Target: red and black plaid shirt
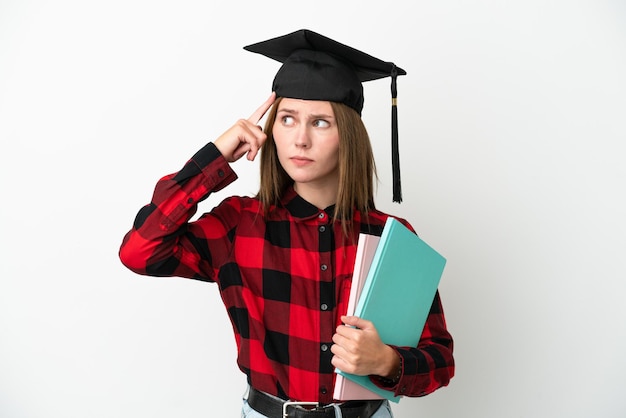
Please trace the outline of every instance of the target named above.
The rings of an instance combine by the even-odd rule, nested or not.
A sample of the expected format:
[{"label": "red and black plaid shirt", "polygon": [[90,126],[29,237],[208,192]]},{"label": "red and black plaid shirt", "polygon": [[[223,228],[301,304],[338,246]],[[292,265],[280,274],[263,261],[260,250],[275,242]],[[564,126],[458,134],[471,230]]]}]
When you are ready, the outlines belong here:
[{"label": "red and black plaid shirt", "polygon": [[[358,212],[354,218],[355,242],[344,239],[340,224],[331,222],[332,208],[320,210],[297,195],[292,188],[288,189],[280,204],[264,217],[258,199],[247,197],[231,197],[195,221],[190,221],[200,201],[234,181],[237,177],[215,146],[210,143],[202,149],[177,173],[164,177],[157,183],[151,203],[140,210],[131,229],[124,238],[120,251],[121,262],[136,273],[157,276],[180,276],[217,283],[234,330],[238,354],[238,364],[252,387],[285,399],[331,403],[335,377],[330,346],[341,314],[346,312],[356,249],[356,234],[363,232],[380,235],[388,215],[373,210],[365,220]],[[440,300],[437,294],[418,347],[393,347],[403,357],[403,374],[395,390],[397,395],[422,396],[448,384],[454,372],[451,337],[447,330]]]}]

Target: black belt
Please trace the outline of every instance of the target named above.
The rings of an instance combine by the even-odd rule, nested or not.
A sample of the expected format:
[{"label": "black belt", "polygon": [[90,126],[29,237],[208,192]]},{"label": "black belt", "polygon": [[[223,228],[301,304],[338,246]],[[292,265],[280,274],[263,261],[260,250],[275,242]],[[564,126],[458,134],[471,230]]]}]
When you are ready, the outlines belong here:
[{"label": "black belt", "polygon": [[[295,418],[335,418],[335,411],[332,405],[314,407],[314,409],[306,409],[295,402],[284,401],[276,398],[250,387],[248,398],[248,403],[252,409],[270,418],[280,418],[284,417]],[[370,418],[378,409],[385,400],[360,400],[358,401],[350,401],[344,402],[339,405],[344,418]]]}]

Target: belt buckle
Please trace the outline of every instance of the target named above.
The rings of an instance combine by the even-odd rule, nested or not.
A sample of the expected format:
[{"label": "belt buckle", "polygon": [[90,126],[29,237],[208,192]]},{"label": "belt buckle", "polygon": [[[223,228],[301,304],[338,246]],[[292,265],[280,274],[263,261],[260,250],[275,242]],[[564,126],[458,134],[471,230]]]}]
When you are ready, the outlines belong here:
[{"label": "belt buckle", "polygon": [[284,418],[288,418],[288,410],[287,412],[288,407],[293,406],[307,405],[308,406],[316,406],[316,407],[320,404],[317,402],[305,402],[291,401],[288,401],[284,402],[282,407],[283,415]]}]

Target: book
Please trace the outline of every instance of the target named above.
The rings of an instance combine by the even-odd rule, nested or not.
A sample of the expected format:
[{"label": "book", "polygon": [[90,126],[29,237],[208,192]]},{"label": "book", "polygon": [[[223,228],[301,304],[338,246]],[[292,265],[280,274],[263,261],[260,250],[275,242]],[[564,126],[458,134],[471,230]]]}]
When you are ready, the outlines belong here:
[{"label": "book", "polygon": [[[379,236],[372,235],[361,233],[358,238],[353,274],[346,315],[354,315],[356,306],[366,280],[369,269],[378,244],[380,240]],[[382,399],[382,396],[347,378],[337,373],[333,398],[339,400],[361,400]]]},{"label": "book", "polygon": [[[419,341],[440,281],[446,262],[445,258],[395,218],[389,217],[386,222],[375,251],[362,289],[354,310],[354,315],[373,322],[383,342],[390,345],[416,347]],[[393,402],[399,402],[401,396],[395,396],[393,392],[379,387],[372,382],[369,377],[350,374],[337,369],[336,373]]]}]

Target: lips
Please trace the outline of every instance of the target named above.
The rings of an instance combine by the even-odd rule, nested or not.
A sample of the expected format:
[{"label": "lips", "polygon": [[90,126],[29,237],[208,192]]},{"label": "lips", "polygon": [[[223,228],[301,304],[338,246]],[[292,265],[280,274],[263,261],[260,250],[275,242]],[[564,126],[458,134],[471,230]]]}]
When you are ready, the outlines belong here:
[{"label": "lips", "polygon": [[313,162],[313,160],[305,157],[299,156],[292,156],[294,157],[290,157],[290,159],[295,165],[302,166],[307,164]]}]

